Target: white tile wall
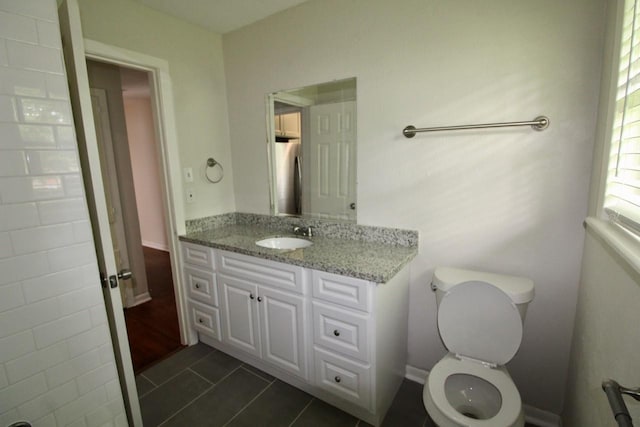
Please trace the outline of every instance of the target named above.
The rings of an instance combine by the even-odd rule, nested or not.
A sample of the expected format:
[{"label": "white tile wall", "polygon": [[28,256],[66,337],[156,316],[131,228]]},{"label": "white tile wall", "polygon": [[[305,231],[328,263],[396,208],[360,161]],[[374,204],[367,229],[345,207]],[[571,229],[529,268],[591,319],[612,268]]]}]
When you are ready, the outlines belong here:
[{"label": "white tile wall", "polygon": [[62,55],[55,0],[0,0],[0,426],[7,425],[18,420],[29,420],[35,426],[60,426],[127,425],[99,280],[97,264],[80,171]]}]

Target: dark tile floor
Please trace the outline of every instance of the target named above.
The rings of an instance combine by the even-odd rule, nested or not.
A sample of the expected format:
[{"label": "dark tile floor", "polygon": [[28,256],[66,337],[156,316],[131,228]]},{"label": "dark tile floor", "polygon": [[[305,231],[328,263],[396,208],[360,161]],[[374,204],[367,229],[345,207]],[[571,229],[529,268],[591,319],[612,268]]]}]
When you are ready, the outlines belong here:
[{"label": "dark tile floor", "polygon": [[[226,354],[203,344],[199,344],[184,349],[146,370],[136,377],[143,419],[145,427],[159,426],[192,427],[206,426],[263,427],[344,427],[364,427],[370,425],[316,398]],[[427,415],[422,402],[422,385],[405,379],[383,422],[384,427],[436,427]],[[535,427],[527,423],[527,427]]]}]

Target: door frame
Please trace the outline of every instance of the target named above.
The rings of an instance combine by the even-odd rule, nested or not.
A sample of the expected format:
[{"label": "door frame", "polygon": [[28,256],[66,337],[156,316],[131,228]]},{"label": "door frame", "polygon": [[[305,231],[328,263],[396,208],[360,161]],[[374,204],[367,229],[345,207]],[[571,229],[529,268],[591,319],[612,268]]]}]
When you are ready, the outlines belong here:
[{"label": "door frame", "polygon": [[160,169],[163,206],[166,220],[167,234],[175,295],[177,304],[180,339],[183,345],[194,344],[196,339],[188,326],[188,315],[186,307],[186,296],[183,290],[180,266],[181,255],[178,236],[186,232],[181,173],[171,80],[170,79],[168,62],[162,59],[89,39],[84,38],[85,58],[146,72],[150,74],[151,101],[154,118],[155,135],[157,140],[157,155],[160,162]]}]

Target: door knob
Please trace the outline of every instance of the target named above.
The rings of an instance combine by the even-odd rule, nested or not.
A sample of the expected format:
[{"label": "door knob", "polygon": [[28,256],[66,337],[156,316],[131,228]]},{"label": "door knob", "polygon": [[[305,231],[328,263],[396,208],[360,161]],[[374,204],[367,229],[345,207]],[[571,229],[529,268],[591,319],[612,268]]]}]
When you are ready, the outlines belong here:
[{"label": "door knob", "polygon": [[132,278],[132,273],[130,270],[126,269],[122,269],[117,275],[118,279],[123,280],[127,280]]}]

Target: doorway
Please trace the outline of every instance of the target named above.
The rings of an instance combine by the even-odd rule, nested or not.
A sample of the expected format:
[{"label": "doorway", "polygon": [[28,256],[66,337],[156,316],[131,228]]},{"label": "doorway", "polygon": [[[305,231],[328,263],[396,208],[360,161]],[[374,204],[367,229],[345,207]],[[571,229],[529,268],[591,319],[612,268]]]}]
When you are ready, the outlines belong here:
[{"label": "doorway", "polygon": [[134,373],[138,373],[181,348],[180,335],[166,222],[159,167],[158,148],[155,133],[158,118],[154,115],[151,99],[151,88],[149,72],[94,60],[86,60],[95,126],[110,224],[114,255],[118,271],[131,272],[130,278],[119,283]]}]

